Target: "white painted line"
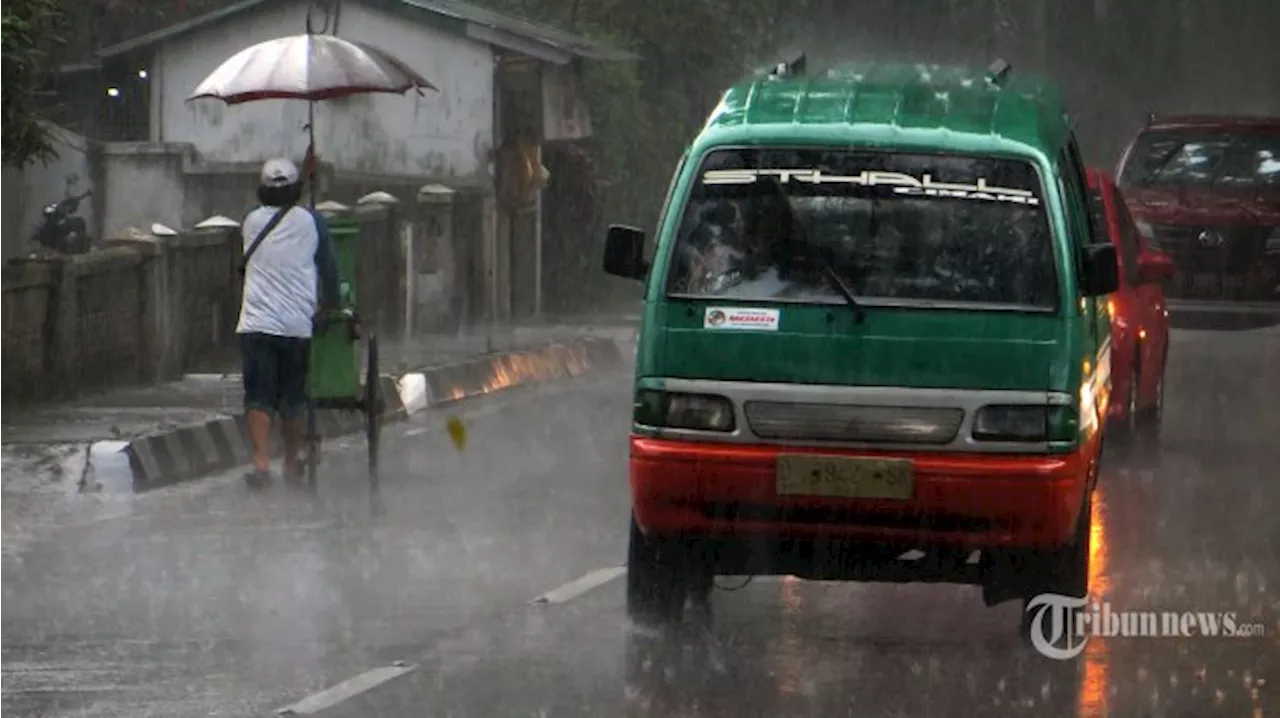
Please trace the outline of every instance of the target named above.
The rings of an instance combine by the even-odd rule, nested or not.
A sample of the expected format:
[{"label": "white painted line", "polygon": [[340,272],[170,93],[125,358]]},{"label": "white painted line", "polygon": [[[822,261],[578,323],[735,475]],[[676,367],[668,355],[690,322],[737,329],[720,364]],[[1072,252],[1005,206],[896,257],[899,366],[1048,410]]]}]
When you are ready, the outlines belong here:
[{"label": "white painted line", "polygon": [[981,554],[981,550],[974,550],[969,556],[965,564],[973,565],[978,564],[980,560]]},{"label": "white painted line", "polygon": [[416,428],[410,429],[404,432],[403,437],[409,437],[418,436],[429,432],[431,430],[427,427],[418,427]]},{"label": "white painted line", "polygon": [[276,711],[278,715],[311,715],[330,709],[338,704],[416,669],[417,665],[406,665],[398,664],[374,669],[307,697],[296,703]]},{"label": "white painted line", "polygon": [[566,602],[625,575],[627,567],[619,566],[594,571],[548,592],[534,599],[531,603],[538,604],[557,604]]},{"label": "white painted line", "polygon": [[917,549],[912,549],[898,556],[898,560],[907,561],[916,561],[921,559],[926,556],[926,553]]}]

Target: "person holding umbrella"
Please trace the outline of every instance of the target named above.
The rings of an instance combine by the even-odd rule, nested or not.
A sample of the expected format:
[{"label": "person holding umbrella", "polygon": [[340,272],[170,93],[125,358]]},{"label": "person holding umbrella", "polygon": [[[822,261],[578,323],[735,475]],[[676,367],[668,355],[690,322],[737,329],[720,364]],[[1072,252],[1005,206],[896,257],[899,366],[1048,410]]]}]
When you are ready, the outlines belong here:
[{"label": "person holding umbrella", "polygon": [[[269,160],[263,167],[260,194],[262,206],[250,212],[243,225],[245,239],[262,234],[246,246],[245,290],[239,327],[244,353],[245,406],[254,452],[253,467],[247,478],[252,486],[270,481],[268,444],[272,414],[279,416],[285,445],[284,474],[291,481],[306,476],[299,455],[305,439],[306,388],[312,321],[318,302],[338,306],[336,263],[324,220],[305,207],[298,207],[305,179],[310,189],[310,206],[315,208],[317,157],[315,103],[363,94],[400,94],[438,88],[393,55],[373,46],[314,31],[312,12],[308,9],[305,34],[277,38],[249,46],[224,61],[198,85],[186,101],[216,99],[229,105],[268,100],[308,102],[307,157],[303,176],[288,159]],[[326,5],[326,13],[338,7]],[[322,285],[317,296],[316,281]],[[256,252],[262,255],[247,261]]]},{"label": "person holding umbrella", "polygon": [[301,206],[303,180],[296,166],[286,158],[268,159],[262,168],[258,196],[261,206],[250,211],[242,224],[245,247],[240,266],[244,281],[241,309],[236,331],[241,341],[245,414],[253,450],[252,467],[245,480],[252,487],[262,487],[271,482],[269,443],[273,416],[279,418],[284,450],[283,471],[287,483],[300,483],[305,471],[300,457],[305,437],[310,340],[318,319],[339,303],[339,281],[335,250],[324,218],[312,208]]}]

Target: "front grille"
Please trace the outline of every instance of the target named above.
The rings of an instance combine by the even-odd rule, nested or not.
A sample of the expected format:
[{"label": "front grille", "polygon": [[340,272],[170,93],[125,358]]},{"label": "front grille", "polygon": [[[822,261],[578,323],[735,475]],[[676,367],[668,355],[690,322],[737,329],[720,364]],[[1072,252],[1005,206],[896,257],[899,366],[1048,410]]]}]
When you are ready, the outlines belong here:
[{"label": "front grille", "polygon": [[[1196,226],[1157,225],[1153,227],[1156,245],[1172,257],[1175,267],[1175,277],[1166,287],[1166,292],[1171,298],[1190,299],[1247,300],[1276,300],[1277,263],[1266,254],[1267,238],[1273,229],[1253,227],[1219,228]],[[1210,232],[1216,236],[1202,238],[1203,232]]]},{"label": "front grille", "polygon": [[747,422],[754,433],[763,439],[888,443],[945,444],[954,439],[964,416],[963,409],[920,407],[904,407],[747,401],[743,407]]},{"label": "front grille", "polygon": [[1164,251],[1177,255],[1186,253],[1228,256],[1236,260],[1248,262],[1256,259],[1264,252],[1267,236],[1272,232],[1270,228],[1247,227],[1224,228],[1218,227],[1157,225],[1152,228],[1156,241]]},{"label": "front grille", "polygon": [[1197,239],[1202,229],[1197,227],[1157,225],[1152,228],[1155,238],[1159,244],[1169,250],[1189,249],[1198,243]]}]

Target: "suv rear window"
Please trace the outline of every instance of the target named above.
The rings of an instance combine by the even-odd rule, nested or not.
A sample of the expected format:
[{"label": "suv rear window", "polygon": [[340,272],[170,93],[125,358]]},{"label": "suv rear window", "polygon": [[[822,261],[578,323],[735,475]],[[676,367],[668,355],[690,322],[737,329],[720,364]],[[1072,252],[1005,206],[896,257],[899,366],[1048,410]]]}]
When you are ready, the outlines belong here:
[{"label": "suv rear window", "polygon": [[1150,131],[1139,136],[1119,177],[1121,186],[1188,185],[1251,187],[1280,185],[1280,134],[1236,133],[1221,130],[1203,131]]},{"label": "suv rear window", "polygon": [[860,299],[897,304],[1055,309],[1057,302],[1057,279],[1052,237],[1046,218],[1040,176],[1030,163],[1010,159],[836,150],[750,148],[712,151],[702,163],[682,215],[666,285],[671,295],[818,303],[843,302],[828,273],[833,273]]}]

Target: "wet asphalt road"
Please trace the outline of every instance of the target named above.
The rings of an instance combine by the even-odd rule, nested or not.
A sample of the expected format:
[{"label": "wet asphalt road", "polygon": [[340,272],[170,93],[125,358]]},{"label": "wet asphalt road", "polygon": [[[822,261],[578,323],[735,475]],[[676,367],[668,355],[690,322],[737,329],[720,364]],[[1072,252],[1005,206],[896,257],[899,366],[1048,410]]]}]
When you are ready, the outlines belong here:
[{"label": "wet asphalt road", "polygon": [[[386,513],[371,518],[358,440],[327,458],[318,498],[278,489],[250,496],[233,476],[121,501],[62,508],[52,526],[14,535],[7,528],[3,571],[3,713],[7,716],[260,716],[380,668],[395,678],[327,707],[321,715],[336,716],[1280,716],[1280,334],[1179,333],[1172,351],[1163,452],[1158,467],[1108,456],[1096,509],[1092,589],[1118,610],[1236,611],[1241,622],[1262,622],[1265,636],[1255,638],[1090,638],[1082,658],[1064,663],[1039,656],[1016,635],[1018,606],[983,607],[976,587],[802,583],[772,578],[714,595],[715,615],[659,635],[628,626],[623,613],[621,566],[626,542],[625,440],[629,412],[629,374],[602,376],[497,395],[464,407],[471,444],[460,457],[442,435],[443,416],[427,414],[388,429],[383,478]],[[589,592],[573,582],[586,574],[605,582]],[[722,577],[726,590],[742,581]]]}]

